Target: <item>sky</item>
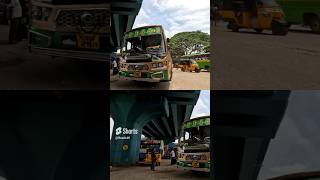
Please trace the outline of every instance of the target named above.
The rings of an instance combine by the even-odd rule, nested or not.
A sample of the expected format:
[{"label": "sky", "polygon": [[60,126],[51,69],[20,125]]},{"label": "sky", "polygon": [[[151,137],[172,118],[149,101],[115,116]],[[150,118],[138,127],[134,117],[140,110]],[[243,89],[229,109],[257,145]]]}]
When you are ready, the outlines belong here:
[{"label": "sky", "polygon": [[[210,91],[208,90],[201,90],[199,98],[193,110],[191,117],[192,118],[203,116],[207,116],[210,115]],[[110,116],[110,140],[111,140],[113,125],[114,127],[114,122]]]},{"label": "sky", "polygon": [[149,25],[162,25],[165,31],[167,37],[171,38],[175,34],[180,32],[191,31],[195,31],[199,30],[203,32],[210,33],[210,0],[143,0],[142,6],[134,24],[134,28]]},{"label": "sky", "polygon": [[286,112],[274,139],[271,140],[259,174],[259,179],[263,180],[282,175],[300,172],[313,171],[320,171],[320,158],[319,154],[320,150],[320,138],[319,134],[320,126],[320,113],[319,109],[320,99],[320,91],[293,91],[290,96],[288,106]]}]

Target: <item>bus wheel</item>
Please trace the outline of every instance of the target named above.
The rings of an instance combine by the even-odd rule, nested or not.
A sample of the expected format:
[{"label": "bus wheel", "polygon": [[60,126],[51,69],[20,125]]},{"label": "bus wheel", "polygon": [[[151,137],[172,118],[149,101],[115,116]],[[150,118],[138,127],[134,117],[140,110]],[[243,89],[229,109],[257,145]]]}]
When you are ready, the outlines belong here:
[{"label": "bus wheel", "polygon": [[238,32],[239,31],[239,27],[237,25],[234,21],[230,22],[229,21],[229,26],[232,31],[234,32]]},{"label": "bus wheel", "polygon": [[200,69],[196,69],[195,71],[196,73],[200,73],[201,70]]},{"label": "bus wheel", "polygon": [[312,30],[312,31],[316,33],[320,33],[320,20],[316,17],[312,17],[310,20],[310,27]]}]

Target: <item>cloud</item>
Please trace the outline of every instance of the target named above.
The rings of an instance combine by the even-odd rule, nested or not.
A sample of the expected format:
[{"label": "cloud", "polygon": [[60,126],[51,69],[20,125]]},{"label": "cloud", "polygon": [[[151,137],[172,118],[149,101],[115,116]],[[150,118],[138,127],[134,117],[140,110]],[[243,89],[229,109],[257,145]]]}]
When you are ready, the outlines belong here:
[{"label": "cloud", "polygon": [[208,90],[204,90],[202,91],[201,92],[199,98],[194,108],[192,113],[191,118],[194,118],[204,116],[210,116],[210,91]]},{"label": "cloud", "polygon": [[164,28],[167,36],[170,37],[179,32],[190,31],[195,31],[199,30],[203,32],[210,33],[210,0],[144,0],[140,11],[137,17],[135,22],[134,27],[138,27],[148,25],[162,25]]}]

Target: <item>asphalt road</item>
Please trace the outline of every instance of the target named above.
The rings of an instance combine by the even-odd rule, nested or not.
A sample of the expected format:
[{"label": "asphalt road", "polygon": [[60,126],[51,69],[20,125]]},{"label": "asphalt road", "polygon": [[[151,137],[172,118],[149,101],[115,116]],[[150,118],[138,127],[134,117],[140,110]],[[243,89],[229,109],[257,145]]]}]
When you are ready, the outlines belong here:
[{"label": "asphalt road", "polygon": [[202,71],[200,73],[190,72],[183,72],[180,70],[175,68],[174,67],[172,80],[169,82],[161,82],[157,83],[143,82],[135,81],[123,80],[119,80],[118,76],[110,76],[110,86],[111,90],[166,90],[209,90],[210,88],[210,72]]},{"label": "asphalt road", "polygon": [[108,70],[106,62],[102,62],[79,60],[60,58],[52,59],[51,57],[40,55],[35,55],[28,52],[25,40],[17,44],[11,45],[7,45],[8,31],[8,27],[0,24],[0,89],[38,89],[62,90],[66,89],[75,90],[90,90],[97,89],[101,90],[107,88],[107,84]]},{"label": "asphalt road", "polygon": [[164,159],[161,162],[161,166],[157,166],[154,171],[150,171],[150,166],[141,166],[119,167],[115,167],[111,168],[110,173],[110,179],[113,180],[139,180],[143,179],[154,180],[162,180],[166,179],[175,180],[209,180],[210,178],[209,173],[198,172],[194,172],[187,170],[179,169],[174,165],[170,166],[170,160]]},{"label": "asphalt road", "polygon": [[211,76],[211,88],[214,89],[320,89],[320,34],[313,34],[307,29],[294,27],[286,36],[279,36],[271,35],[271,31],[265,31],[262,35],[249,30],[243,30],[240,32],[232,32],[227,29],[225,23],[219,23],[217,27],[213,27],[213,49],[213,68]]}]

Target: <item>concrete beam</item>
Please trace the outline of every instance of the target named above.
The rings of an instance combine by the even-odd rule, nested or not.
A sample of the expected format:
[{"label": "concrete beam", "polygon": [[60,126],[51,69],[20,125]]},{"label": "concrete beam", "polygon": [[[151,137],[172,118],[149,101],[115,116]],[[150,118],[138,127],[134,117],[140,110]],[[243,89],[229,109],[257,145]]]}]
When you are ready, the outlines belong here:
[{"label": "concrete beam", "polygon": [[177,138],[178,134],[178,111],[177,113],[178,109],[177,104],[171,104],[172,113],[174,128],[175,135]]},{"label": "concrete beam", "polygon": [[154,136],[150,134],[150,133],[143,129],[142,132],[142,134],[147,135],[150,137]]},{"label": "concrete beam", "polygon": [[267,149],[269,143],[269,139],[266,140],[262,138],[247,138],[245,141],[244,151],[243,153],[241,167],[239,178],[239,180],[253,180],[257,178],[260,168],[261,168],[263,159]]},{"label": "concrete beam", "polygon": [[150,130],[151,130],[154,135],[159,136],[159,133],[148,124],[144,125]]},{"label": "concrete beam", "polygon": [[183,122],[189,120],[190,120],[191,115],[194,107],[193,105],[187,105],[186,108],[186,112],[185,116],[183,120]]},{"label": "concrete beam", "polygon": [[121,41],[120,32],[120,19],[118,14],[113,14],[113,18],[115,30],[117,43],[117,46],[120,46],[120,39]]},{"label": "concrete beam", "polygon": [[165,134],[161,127],[157,121],[158,120],[153,120],[152,122],[154,125],[156,127],[163,137],[165,136]]},{"label": "concrete beam", "polygon": [[171,138],[172,134],[172,133],[168,123],[168,119],[165,117],[161,117],[163,124],[164,124],[166,129],[170,136]]}]

